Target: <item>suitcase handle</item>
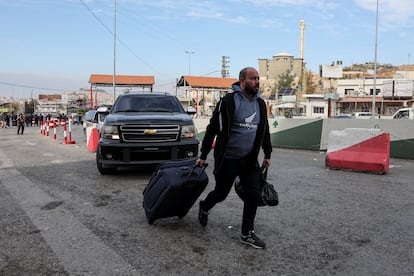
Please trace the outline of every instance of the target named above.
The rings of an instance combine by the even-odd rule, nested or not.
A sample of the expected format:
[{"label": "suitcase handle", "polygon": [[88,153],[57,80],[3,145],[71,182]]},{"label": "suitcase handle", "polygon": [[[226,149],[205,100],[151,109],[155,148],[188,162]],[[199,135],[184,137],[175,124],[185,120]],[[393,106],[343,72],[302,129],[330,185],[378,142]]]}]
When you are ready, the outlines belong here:
[{"label": "suitcase handle", "polygon": [[205,165],[203,167],[197,166],[199,165],[194,165],[184,181],[184,183],[187,183],[190,177],[193,173],[196,168],[199,167],[202,169],[200,174],[199,177],[201,176],[201,175],[205,170],[208,165],[206,162]]}]

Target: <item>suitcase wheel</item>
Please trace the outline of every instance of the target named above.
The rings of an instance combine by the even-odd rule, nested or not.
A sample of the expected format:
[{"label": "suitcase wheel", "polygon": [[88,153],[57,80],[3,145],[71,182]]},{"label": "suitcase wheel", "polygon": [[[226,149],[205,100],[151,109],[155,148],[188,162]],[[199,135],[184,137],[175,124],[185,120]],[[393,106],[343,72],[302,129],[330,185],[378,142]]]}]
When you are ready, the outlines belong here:
[{"label": "suitcase wheel", "polygon": [[149,222],[148,223],[151,225],[153,224],[155,220],[151,219],[147,221]]}]

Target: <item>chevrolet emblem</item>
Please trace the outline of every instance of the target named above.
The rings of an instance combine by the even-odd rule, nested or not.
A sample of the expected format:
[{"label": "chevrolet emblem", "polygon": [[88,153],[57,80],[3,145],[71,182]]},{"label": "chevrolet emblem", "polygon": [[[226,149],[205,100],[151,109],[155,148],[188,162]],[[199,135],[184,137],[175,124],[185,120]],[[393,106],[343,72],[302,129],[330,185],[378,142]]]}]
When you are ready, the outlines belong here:
[{"label": "chevrolet emblem", "polygon": [[145,131],[144,129],[144,134],[147,135],[154,135],[158,132],[157,131],[156,129],[146,129]]}]

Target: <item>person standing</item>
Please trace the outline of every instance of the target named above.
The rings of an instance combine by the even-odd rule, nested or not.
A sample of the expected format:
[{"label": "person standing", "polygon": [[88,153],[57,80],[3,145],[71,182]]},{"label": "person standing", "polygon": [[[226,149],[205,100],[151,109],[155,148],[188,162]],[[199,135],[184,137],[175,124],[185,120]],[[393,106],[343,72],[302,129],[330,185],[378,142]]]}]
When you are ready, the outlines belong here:
[{"label": "person standing", "polygon": [[0,114],[0,123],[2,128],[6,128],[7,127],[6,124],[6,120],[7,114],[8,113],[4,112]]},{"label": "person standing", "polygon": [[17,124],[18,128],[17,131],[17,135],[21,134],[22,136],[24,133],[25,123],[26,119],[25,121],[25,116],[21,113],[20,113],[17,118]]},{"label": "person standing", "polygon": [[203,227],[207,227],[209,211],[218,203],[225,200],[229,193],[237,176],[239,176],[241,184],[245,193],[241,230],[241,242],[262,249],[266,248],[266,243],[255,234],[254,223],[260,194],[259,181],[259,168],[258,157],[261,147],[265,155],[261,166],[269,167],[271,163],[271,156],[272,148],[270,137],[266,106],[264,100],[259,97],[259,76],[257,70],[251,67],[246,67],[239,72],[239,81],[232,85],[233,93],[228,93],[220,100],[215,109],[206,130],[206,133],[202,142],[200,158],[196,161],[198,166],[205,167],[206,159],[211,150],[214,139],[216,139],[214,153],[214,164],[215,188],[209,193],[205,199],[200,201],[198,218],[200,223]]},{"label": "person standing", "polygon": [[10,114],[8,113],[6,113],[6,128],[10,127]]}]

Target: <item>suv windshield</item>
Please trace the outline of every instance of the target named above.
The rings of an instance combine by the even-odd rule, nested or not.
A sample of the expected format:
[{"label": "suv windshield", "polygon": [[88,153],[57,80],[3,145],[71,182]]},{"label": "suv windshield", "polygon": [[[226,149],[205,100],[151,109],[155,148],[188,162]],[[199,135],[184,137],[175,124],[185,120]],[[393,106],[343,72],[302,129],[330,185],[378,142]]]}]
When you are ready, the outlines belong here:
[{"label": "suv windshield", "polygon": [[113,111],[114,113],[121,112],[174,112],[183,113],[184,111],[180,103],[173,97],[166,97],[165,95],[159,96],[145,97],[135,96],[131,96],[125,97],[120,97],[114,107]]}]

